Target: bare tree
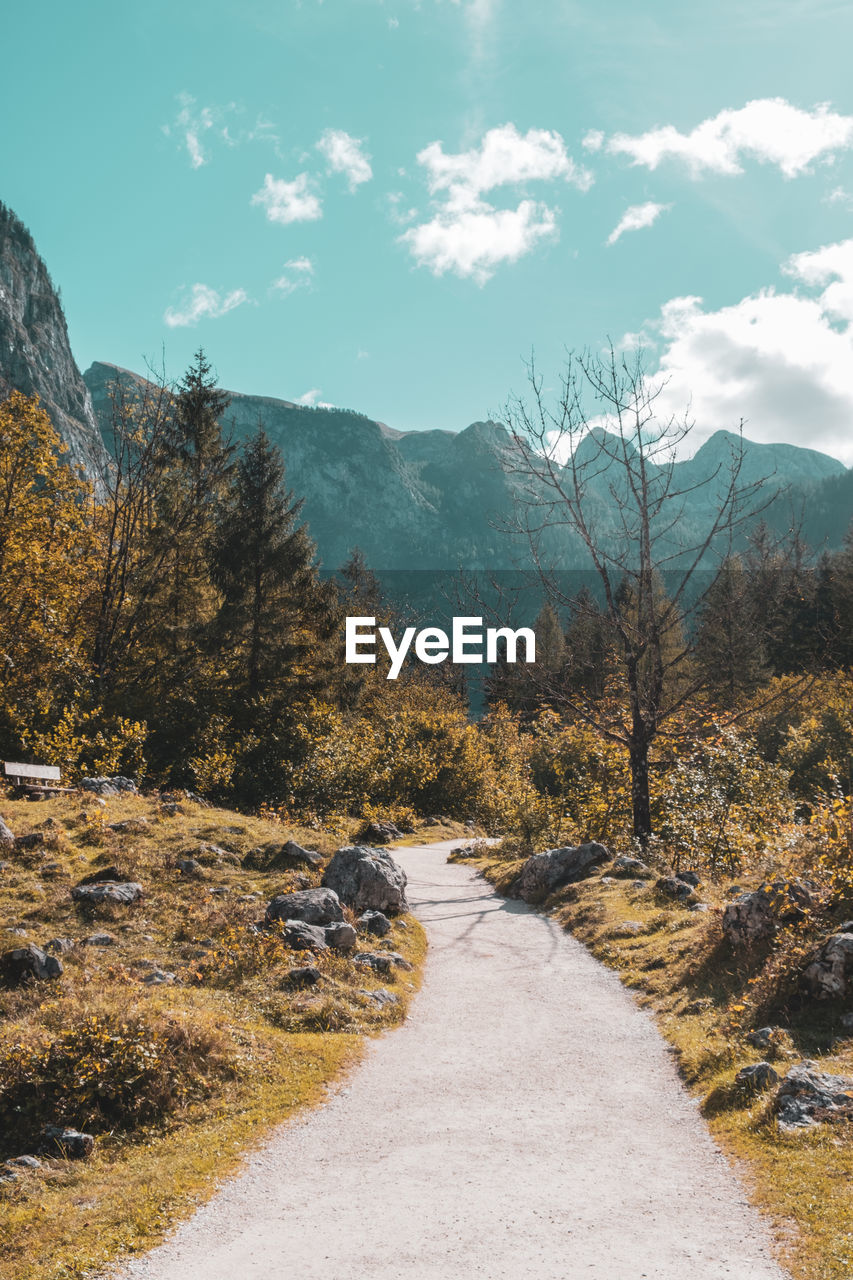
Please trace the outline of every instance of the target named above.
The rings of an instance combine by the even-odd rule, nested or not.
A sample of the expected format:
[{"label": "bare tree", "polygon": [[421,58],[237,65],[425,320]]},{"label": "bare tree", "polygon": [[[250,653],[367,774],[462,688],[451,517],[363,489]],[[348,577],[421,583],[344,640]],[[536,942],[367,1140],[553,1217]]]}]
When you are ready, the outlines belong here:
[{"label": "bare tree", "polygon": [[563,576],[554,571],[563,546],[570,545],[597,582],[598,603],[589,595],[583,608],[599,610],[613,639],[623,699],[597,700],[570,689],[554,689],[575,715],[627,749],[630,761],[634,835],[645,845],[652,832],[649,774],[650,750],[657,736],[702,690],[706,677],[694,660],[696,621],[738,540],[774,498],[765,480],[743,480],[744,446],[741,431],[732,437],[727,454],[707,473],[679,464],[679,453],[693,426],[687,415],[680,419],[660,413],[662,385],[645,376],[640,353],[619,356],[612,348],[607,355],[570,354],[554,404],[549,403],[533,361],[528,367],[531,398],[512,398],[505,412],[517,446],[513,465],[522,487],[517,523],[527,537],[548,598],[563,613],[575,602]]}]

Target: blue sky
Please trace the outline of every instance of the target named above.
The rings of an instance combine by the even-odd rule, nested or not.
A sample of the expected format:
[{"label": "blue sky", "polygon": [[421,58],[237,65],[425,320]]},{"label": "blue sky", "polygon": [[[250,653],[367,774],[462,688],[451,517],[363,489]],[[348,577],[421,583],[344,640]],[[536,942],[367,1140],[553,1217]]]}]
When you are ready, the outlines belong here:
[{"label": "blue sky", "polygon": [[853,463],[853,83],[849,74],[853,13],[847,4],[800,0],[646,5],[494,0],[213,0],[139,5],[35,3],[4,14],[3,130],[0,139],[0,196],[29,226],[62,294],[78,364],[104,359],[138,370],[165,357],[167,374],[178,375],[203,344],[225,385],[235,390],[355,408],[401,429],[461,427],[494,413],[525,384],[524,361],[532,349],[551,384],[568,348],[641,341],[652,377],[667,379],[662,404],[677,411],[691,398],[696,441],[745,417],[747,437],[811,445]]}]

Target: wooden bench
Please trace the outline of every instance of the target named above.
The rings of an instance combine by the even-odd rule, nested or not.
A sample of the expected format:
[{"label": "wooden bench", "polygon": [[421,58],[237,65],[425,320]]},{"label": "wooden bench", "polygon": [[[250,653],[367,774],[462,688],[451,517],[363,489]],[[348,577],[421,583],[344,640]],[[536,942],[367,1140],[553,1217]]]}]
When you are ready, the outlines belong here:
[{"label": "wooden bench", "polygon": [[60,786],[61,772],[60,767],[27,764],[12,762],[4,762],[4,773],[12,784],[28,792],[72,793],[77,789]]}]

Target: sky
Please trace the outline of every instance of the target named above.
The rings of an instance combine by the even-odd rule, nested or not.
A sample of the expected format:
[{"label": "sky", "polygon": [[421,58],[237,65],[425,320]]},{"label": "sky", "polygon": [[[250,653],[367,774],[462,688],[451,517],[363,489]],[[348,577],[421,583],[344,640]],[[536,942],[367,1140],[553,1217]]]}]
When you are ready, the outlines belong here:
[{"label": "sky", "polygon": [[462,427],[500,413],[511,395],[524,393],[531,352],[550,391],[570,350],[640,347],[663,412],[691,412],[694,447],[718,428],[743,429],[749,439],[807,445],[853,464],[853,87],[849,72],[853,7],[823,0],[719,0],[713,5],[487,0],[149,0],[144,4],[32,2],[4,13],[0,197],[28,225],[61,293],[74,354],[82,369],[96,359],[178,378],[200,345],[230,390],[356,409],[401,430]]}]

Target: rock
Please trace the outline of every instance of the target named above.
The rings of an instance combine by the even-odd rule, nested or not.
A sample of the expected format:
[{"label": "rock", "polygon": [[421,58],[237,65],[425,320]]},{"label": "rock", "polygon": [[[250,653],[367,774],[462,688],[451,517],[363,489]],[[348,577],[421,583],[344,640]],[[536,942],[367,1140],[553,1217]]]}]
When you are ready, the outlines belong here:
[{"label": "rock", "polygon": [[0,818],[0,848],[6,849],[10,849],[15,846],[16,841],[15,837],[11,830],[2,818]]},{"label": "rock", "polygon": [[734,901],[727,904],[723,912],[722,925],[724,934],[734,947],[746,947],[773,938],[779,923],[785,923],[799,919],[812,902],[811,894],[805,885],[796,880],[784,881],[764,882],[757,890],[743,893]]},{"label": "rock", "polygon": [[694,902],[689,906],[689,910],[694,912],[705,913],[709,912],[711,909],[710,905],[704,902]]},{"label": "rock", "polygon": [[59,959],[46,953],[33,943],[7,951],[0,956],[0,978],[7,986],[18,986],[27,981],[55,979],[63,974],[63,965]]},{"label": "rock", "polygon": [[853,931],[838,933],[830,937],[823,945],[803,973],[804,983],[813,995],[820,1000],[843,998],[853,990]]},{"label": "rock", "polygon": [[288,920],[284,922],[283,939],[286,946],[293,950],[308,950],[323,951],[328,950],[325,931],[322,927],[297,920]]},{"label": "rock", "polygon": [[10,1169],[0,1170],[0,1185],[8,1183],[12,1183],[20,1179],[20,1175],[17,1171]]},{"label": "rock", "polygon": [[643,926],[640,922],[627,920],[621,922],[614,931],[617,936],[630,936],[638,934],[642,932]]},{"label": "rock", "polygon": [[779,1080],[778,1074],[768,1062],[764,1061],[743,1068],[735,1075],[735,1084],[743,1093],[757,1093],[777,1084]]},{"label": "rock", "polygon": [[747,1042],[754,1047],[761,1050],[766,1050],[772,1047],[774,1043],[774,1039],[778,1033],[778,1029],[771,1026],[767,1026],[748,1033],[745,1038]]},{"label": "rock", "polygon": [[395,824],[385,821],[375,821],[369,823],[363,832],[362,839],[366,844],[377,845],[383,845],[402,838],[403,833]]},{"label": "rock", "polygon": [[853,1032],[853,1012],[842,1015],[840,1021],[842,1029],[847,1032]]},{"label": "rock", "polygon": [[236,853],[211,843],[202,842],[192,854],[188,854],[187,858],[193,858],[199,863],[206,866],[212,866],[223,863],[235,866],[241,865],[241,859]]},{"label": "rock", "polygon": [[58,955],[67,953],[73,949],[75,944],[73,939],[68,937],[57,937],[51,939],[45,943],[44,950]]},{"label": "rock", "polygon": [[701,878],[698,872],[691,870],[684,871],[675,873],[675,878],[684,882],[692,888],[696,888],[701,882]]},{"label": "rock", "polygon": [[58,1149],[60,1154],[69,1159],[84,1159],[89,1157],[94,1150],[95,1140],[93,1136],[68,1127],[48,1126],[43,1129],[40,1150],[45,1153],[56,1154]]},{"label": "rock", "polygon": [[23,1155],[15,1157],[9,1159],[5,1162],[7,1166],[11,1166],[34,1170],[38,1169],[42,1167],[42,1162],[36,1157],[32,1155]]},{"label": "rock", "polygon": [[513,888],[516,895],[529,902],[538,901],[565,885],[588,877],[596,867],[612,860],[612,856],[605,846],[597,843],[589,843],[579,846],[566,846],[534,855],[525,862],[520,875]]},{"label": "rock", "polygon": [[133,817],[110,824],[109,829],[114,832],[120,834],[139,834],[145,832],[150,826],[148,819],[143,816]]},{"label": "rock", "polygon": [[391,921],[380,911],[370,910],[363,913],[358,919],[358,925],[366,933],[379,937],[387,936],[391,929]]},{"label": "rock", "polygon": [[790,1068],[778,1087],[774,1101],[774,1107],[780,1129],[787,1130],[809,1127],[822,1121],[853,1118],[853,1079],[820,1072],[817,1062],[806,1060]]},{"label": "rock", "polygon": [[381,1008],[399,1003],[399,996],[386,988],[379,988],[373,991],[362,989],[360,993],[368,998]]},{"label": "rock", "polygon": [[307,850],[292,840],[288,840],[280,849],[277,856],[286,862],[296,865],[303,865],[314,868],[320,866],[322,862],[322,856],[315,851]]},{"label": "rock", "polygon": [[344,953],[349,953],[356,947],[357,935],[355,928],[346,922],[337,922],[325,927],[325,940],[332,949]]},{"label": "rock", "polygon": [[322,883],[335,891],[343,903],[357,911],[374,910],[395,914],[408,911],[408,903],[405,895],[406,875],[404,871],[388,852],[362,845],[344,847],[336,852],[325,871]]},{"label": "rock", "polygon": [[130,779],[118,775],[109,777],[84,778],[80,784],[80,789],[101,796],[115,796],[123,793],[138,794],[137,785]]},{"label": "rock", "polygon": [[370,968],[375,972],[387,976],[391,976],[395,968],[400,968],[411,971],[412,966],[403,956],[395,952],[365,952],[354,956],[352,961]]},{"label": "rock", "polygon": [[610,876],[601,876],[599,883],[603,885],[610,885],[616,883],[615,878]]},{"label": "rock", "polygon": [[673,876],[674,877],[660,877],[655,883],[655,890],[662,895],[673,898],[684,903],[695,897],[692,887],[685,882]]},{"label": "rock", "polygon": [[209,891],[211,895],[218,896],[226,896],[230,891],[230,887],[221,885],[220,886],[212,887]]},{"label": "rock", "polygon": [[630,887],[634,889],[639,890],[644,889],[648,887],[648,882],[643,879],[637,879],[632,882]]},{"label": "rock", "polygon": [[142,982],[146,985],[165,985],[174,983],[176,980],[176,973],[163,970],[159,968],[153,968],[142,978]]},{"label": "rock", "polygon": [[654,873],[650,867],[640,859],[620,854],[613,862],[611,870],[613,875],[622,878],[642,877],[651,878]]},{"label": "rock", "polygon": [[275,896],[266,908],[266,921],[270,923],[277,920],[294,921],[303,921],[312,925],[329,925],[343,920],[343,911],[338,894],[330,888],[315,888]]},{"label": "rock", "polygon": [[165,801],[160,804],[159,812],[168,817],[173,817],[186,812],[180,803],[173,801]]},{"label": "rock", "polygon": [[101,932],[90,935],[81,940],[83,945],[102,948],[109,947],[116,945],[117,941],[114,935],[106,932]]},{"label": "rock", "polygon": [[315,985],[321,981],[322,976],[318,968],[311,966],[304,966],[289,970],[285,978],[286,983],[291,986],[298,988],[304,988]]},{"label": "rock", "polygon": [[94,906],[109,903],[124,905],[129,905],[139,900],[143,894],[142,886],[135,882],[123,882],[105,881],[78,885],[71,890],[71,897],[84,905]]},{"label": "rock", "polygon": [[199,879],[204,877],[205,873],[201,864],[194,857],[177,859],[175,866],[185,878],[195,878]]}]

